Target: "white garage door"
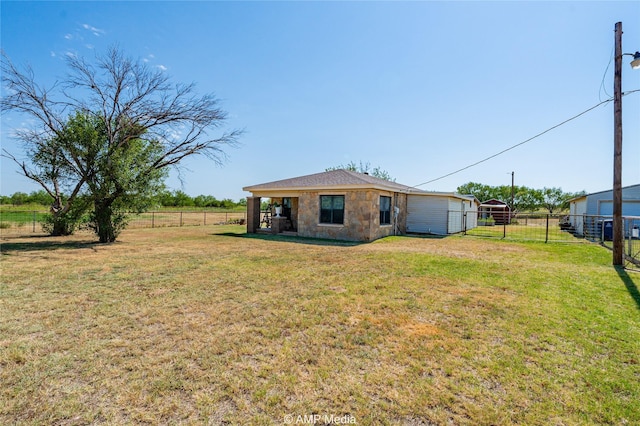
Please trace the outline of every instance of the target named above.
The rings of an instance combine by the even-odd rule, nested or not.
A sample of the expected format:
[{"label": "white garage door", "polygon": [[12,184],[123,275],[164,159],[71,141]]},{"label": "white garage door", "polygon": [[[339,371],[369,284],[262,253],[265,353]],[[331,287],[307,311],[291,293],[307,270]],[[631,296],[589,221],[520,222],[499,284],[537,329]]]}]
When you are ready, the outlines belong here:
[{"label": "white garage door", "polygon": [[411,233],[424,233],[446,235],[447,231],[447,213],[448,205],[447,198],[435,196],[409,196],[407,200],[407,231]]}]

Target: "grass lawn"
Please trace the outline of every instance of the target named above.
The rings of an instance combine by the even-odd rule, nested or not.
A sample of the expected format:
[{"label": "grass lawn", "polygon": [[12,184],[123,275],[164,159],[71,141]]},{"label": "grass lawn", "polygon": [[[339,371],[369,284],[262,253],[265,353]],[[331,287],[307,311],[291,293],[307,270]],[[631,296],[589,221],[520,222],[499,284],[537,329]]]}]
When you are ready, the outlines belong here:
[{"label": "grass lawn", "polygon": [[640,424],[640,275],[611,268],[611,252],[596,245],[510,242],[457,236],[440,239],[392,237],[363,245],[267,236],[246,236],[240,226],[204,226],[177,228],[126,230],[115,245],[94,245],[92,237],[3,239],[0,260],[0,424],[278,424],[304,424],[305,416],[322,415],[315,424],[340,419],[361,425],[401,424],[509,425]]}]

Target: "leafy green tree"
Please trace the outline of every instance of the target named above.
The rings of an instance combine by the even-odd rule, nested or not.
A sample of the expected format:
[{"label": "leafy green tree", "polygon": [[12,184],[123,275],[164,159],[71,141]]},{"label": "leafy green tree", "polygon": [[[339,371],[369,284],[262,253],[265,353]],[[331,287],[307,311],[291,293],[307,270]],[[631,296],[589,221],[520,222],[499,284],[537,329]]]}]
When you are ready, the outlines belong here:
[{"label": "leafy green tree", "polygon": [[225,209],[231,209],[235,207],[236,207],[236,203],[232,200],[227,198],[220,201],[220,207],[221,207]]},{"label": "leafy green tree", "polygon": [[160,206],[169,207],[176,206],[175,201],[175,197],[174,199],[173,193],[165,188],[163,188],[155,197],[155,203]]},{"label": "leafy green tree", "polygon": [[94,64],[76,56],[67,57],[70,73],[66,79],[49,90],[41,88],[35,81],[32,70],[21,71],[2,53],[2,81],[7,93],[0,101],[1,111],[15,111],[29,116],[35,124],[32,128],[16,131],[18,139],[25,143],[28,162],[24,162],[7,152],[3,154],[19,164],[24,175],[40,184],[53,198],[51,210],[55,214],[69,212],[75,200],[87,195],[91,201],[93,209],[91,221],[101,242],[114,242],[125,223],[124,212],[127,207],[138,211],[148,205],[148,197],[162,188],[160,182],[169,167],[177,167],[184,158],[193,155],[205,155],[216,164],[221,164],[226,156],[222,148],[236,145],[241,131],[224,132],[216,137],[209,135],[224,123],[226,116],[213,95],[196,96],[193,84],[170,84],[168,76],[160,70],[153,70],[142,62],[127,58],[115,47],[97,58]]},{"label": "leafy green tree", "polygon": [[561,188],[551,187],[553,188],[548,188],[544,187],[541,191],[542,196],[543,200],[542,205],[551,215],[555,210],[559,210],[564,202],[567,198],[567,194],[564,193]]},{"label": "leafy green tree", "polygon": [[45,206],[49,206],[51,202],[51,198],[50,196],[46,191],[42,190],[37,190],[39,191],[33,191],[29,194],[28,198],[28,202],[33,204],[37,204]]},{"label": "leafy green tree", "polygon": [[456,191],[460,194],[467,195],[472,195],[482,202],[487,201],[494,198],[499,198],[496,193],[493,187],[479,183],[470,182],[465,184],[458,187]]},{"label": "leafy green tree", "polygon": [[357,166],[355,162],[352,161],[345,165],[341,165],[333,167],[326,168],[325,171],[342,170],[347,170],[356,172],[361,173],[366,173],[372,176],[382,179],[390,181],[395,182],[395,178],[392,178],[390,174],[385,170],[378,167],[371,168],[370,162],[364,163],[361,160]]},{"label": "leafy green tree", "polygon": [[[516,186],[514,189],[515,192],[514,197],[514,202],[512,207],[514,212],[535,211],[539,209],[542,203],[541,192],[524,186]],[[510,185],[506,187],[511,188]],[[506,202],[509,202],[507,198]]]},{"label": "leafy green tree", "polygon": [[28,200],[28,194],[27,194],[23,192],[15,192],[11,197],[11,204],[18,206],[26,204]]},{"label": "leafy green tree", "polygon": [[180,207],[191,207],[195,205],[193,200],[189,195],[184,192],[180,190],[174,192],[174,205]]}]

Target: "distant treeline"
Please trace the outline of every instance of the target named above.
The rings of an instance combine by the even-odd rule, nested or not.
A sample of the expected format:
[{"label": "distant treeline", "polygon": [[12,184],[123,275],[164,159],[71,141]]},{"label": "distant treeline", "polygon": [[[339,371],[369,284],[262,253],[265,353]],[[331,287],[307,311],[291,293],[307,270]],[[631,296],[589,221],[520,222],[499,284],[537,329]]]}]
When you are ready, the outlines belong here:
[{"label": "distant treeline", "polygon": [[[208,207],[215,208],[232,209],[246,206],[246,199],[241,199],[237,202],[230,199],[225,199],[219,200],[210,195],[200,195],[192,197],[182,191],[164,191],[154,197],[157,207],[196,207],[201,208]],[[41,205],[45,207],[50,207],[52,199],[45,190],[40,190],[29,193],[17,192],[9,196],[0,195],[0,204],[17,206],[26,205]]]},{"label": "distant treeline", "polygon": [[585,191],[575,192],[577,193],[565,192],[559,187],[536,189],[523,186],[511,186],[507,185],[495,186],[491,186],[479,183],[471,182],[457,187],[457,192],[461,194],[467,194],[475,196],[479,201],[484,202],[493,199],[499,200],[506,203],[511,207],[512,211],[519,212],[523,212],[527,211],[532,212],[542,210],[552,214],[557,212],[569,210],[569,204],[570,200],[579,196],[586,195]]}]

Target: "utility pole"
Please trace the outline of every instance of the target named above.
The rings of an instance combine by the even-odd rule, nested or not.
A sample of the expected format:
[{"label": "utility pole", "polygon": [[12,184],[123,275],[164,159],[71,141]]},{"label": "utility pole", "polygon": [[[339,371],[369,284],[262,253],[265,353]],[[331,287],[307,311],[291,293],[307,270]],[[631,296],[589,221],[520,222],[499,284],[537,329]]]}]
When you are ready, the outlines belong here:
[{"label": "utility pole", "polygon": [[514,208],[514,171],[512,171],[511,174],[511,204],[509,214],[509,224],[511,224],[512,213]]},{"label": "utility pole", "polygon": [[623,266],[623,245],[622,198],[622,94],[621,85],[622,63],[622,22],[615,23],[615,55],[614,60],[615,64],[614,77],[614,151],[613,176],[613,266]]}]

